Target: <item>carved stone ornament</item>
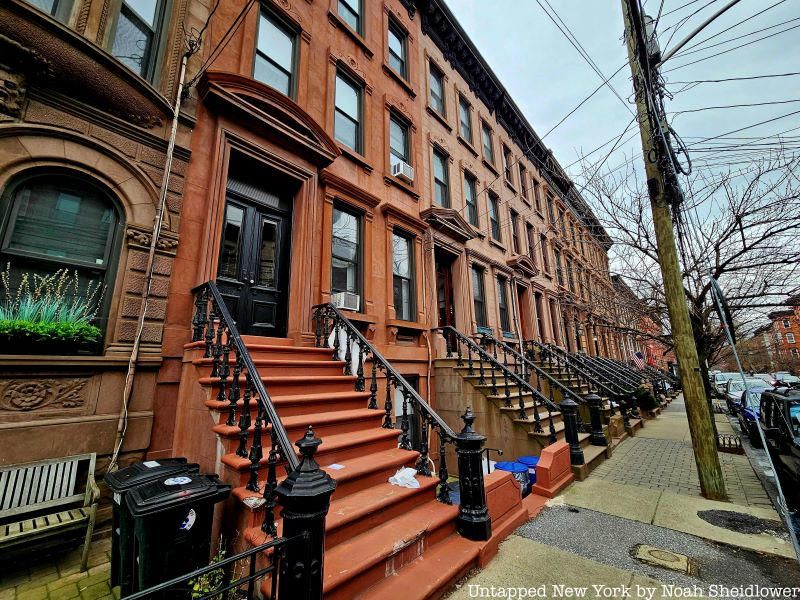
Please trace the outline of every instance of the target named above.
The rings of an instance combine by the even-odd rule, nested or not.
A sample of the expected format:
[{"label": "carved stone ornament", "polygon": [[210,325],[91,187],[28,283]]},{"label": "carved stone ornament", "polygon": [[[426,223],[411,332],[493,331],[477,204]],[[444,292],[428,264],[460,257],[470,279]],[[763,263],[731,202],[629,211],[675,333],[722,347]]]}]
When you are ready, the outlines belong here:
[{"label": "carved stone ornament", "polygon": [[12,380],[0,383],[0,410],[24,412],[46,408],[75,408],[83,406],[85,399],[83,392],[88,379],[58,379]]},{"label": "carved stone ornament", "polygon": [[19,73],[14,73],[2,65],[0,65],[0,122],[12,121],[20,118],[25,97],[26,87],[26,79],[24,75]]},{"label": "carved stone ornament", "polygon": [[[126,236],[129,245],[136,245],[149,247],[152,239],[152,234],[136,229],[129,227],[126,232]],[[157,249],[164,250],[174,250],[178,244],[178,240],[161,236],[156,244]]]}]

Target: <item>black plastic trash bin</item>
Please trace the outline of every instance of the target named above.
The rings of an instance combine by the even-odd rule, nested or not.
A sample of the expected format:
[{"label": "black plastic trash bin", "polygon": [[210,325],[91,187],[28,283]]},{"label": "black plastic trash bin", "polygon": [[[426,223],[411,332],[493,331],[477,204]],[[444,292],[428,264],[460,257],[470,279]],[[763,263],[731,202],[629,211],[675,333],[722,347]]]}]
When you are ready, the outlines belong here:
[{"label": "black plastic trash bin", "polygon": [[105,475],[104,480],[113,493],[112,512],[112,545],[111,568],[111,586],[120,586],[123,597],[133,592],[133,577],[135,570],[132,551],[133,531],[133,523],[126,501],[128,492],[135,487],[182,473],[199,473],[199,465],[187,462],[186,458],[180,457],[134,463],[127,467]]},{"label": "black plastic trash bin", "polygon": [[[134,591],[140,591],[192,571],[209,564],[209,557],[214,504],[229,497],[231,486],[219,482],[218,476],[183,473],[134,488],[128,493],[127,504],[134,523],[133,554],[136,565]],[[175,590],[167,590],[160,596],[154,597],[175,598]]]}]

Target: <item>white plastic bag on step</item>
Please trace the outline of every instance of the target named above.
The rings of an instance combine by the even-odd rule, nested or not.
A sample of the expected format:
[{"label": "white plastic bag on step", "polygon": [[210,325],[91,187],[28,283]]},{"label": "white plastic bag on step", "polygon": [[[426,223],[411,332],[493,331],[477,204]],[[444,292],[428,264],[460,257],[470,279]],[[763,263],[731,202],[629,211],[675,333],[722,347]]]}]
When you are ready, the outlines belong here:
[{"label": "white plastic bag on step", "polygon": [[410,467],[406,467],[400,469],[392,476],[388,480],[390,484],[408,488],[420,488],[420,483],[415,479],[416,470]]}]

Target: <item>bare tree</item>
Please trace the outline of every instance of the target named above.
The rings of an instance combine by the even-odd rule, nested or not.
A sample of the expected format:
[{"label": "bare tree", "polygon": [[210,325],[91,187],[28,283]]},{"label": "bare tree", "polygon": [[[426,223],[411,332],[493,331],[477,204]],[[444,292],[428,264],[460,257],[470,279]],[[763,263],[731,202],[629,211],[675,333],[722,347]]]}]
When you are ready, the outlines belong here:
[{"label": "bare tree", "polygon": [[[713,305],[710,288],[710,276],[716,278],[727,297],[735,323],[741,324],[738,333],[742,336],[761,324],[766,313],[783,303],[789,291],[797,286],[800,269],[800,153],[781,147],[741,168],[712,173],[704,168],[683,182],[685,200],[672,211],[678,234],[685,291],[701,366],[704,373],[721,358],[726,341]],[[670,331],[646,186],[630,163],[628,170],[597,177],[587,183],[586,192],[601,222],[614,240],[613,263],[631,287],[644,301],[667,337]]]}]

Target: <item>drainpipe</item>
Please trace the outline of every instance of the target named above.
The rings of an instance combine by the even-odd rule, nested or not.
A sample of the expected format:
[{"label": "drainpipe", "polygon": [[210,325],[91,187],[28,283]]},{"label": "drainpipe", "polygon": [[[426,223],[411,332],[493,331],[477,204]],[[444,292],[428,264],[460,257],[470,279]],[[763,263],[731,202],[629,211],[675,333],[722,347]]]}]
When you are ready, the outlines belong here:
[{"label": "drainpipe", "polygon": [[167,191],[174,153],[180,109],[188,59],[190,55],[190,50],[182,55],[177,89],[173,106],[172,120],[159,201],[152,232],[145,272],[145,283],[135,336],[127,370],[113,453],[108,468],[108,472],[114,472],[118,467],[118,459],[127,429],[128,411],[141,342],[152,286],[155,255],[162,227],[166,205]]}]

